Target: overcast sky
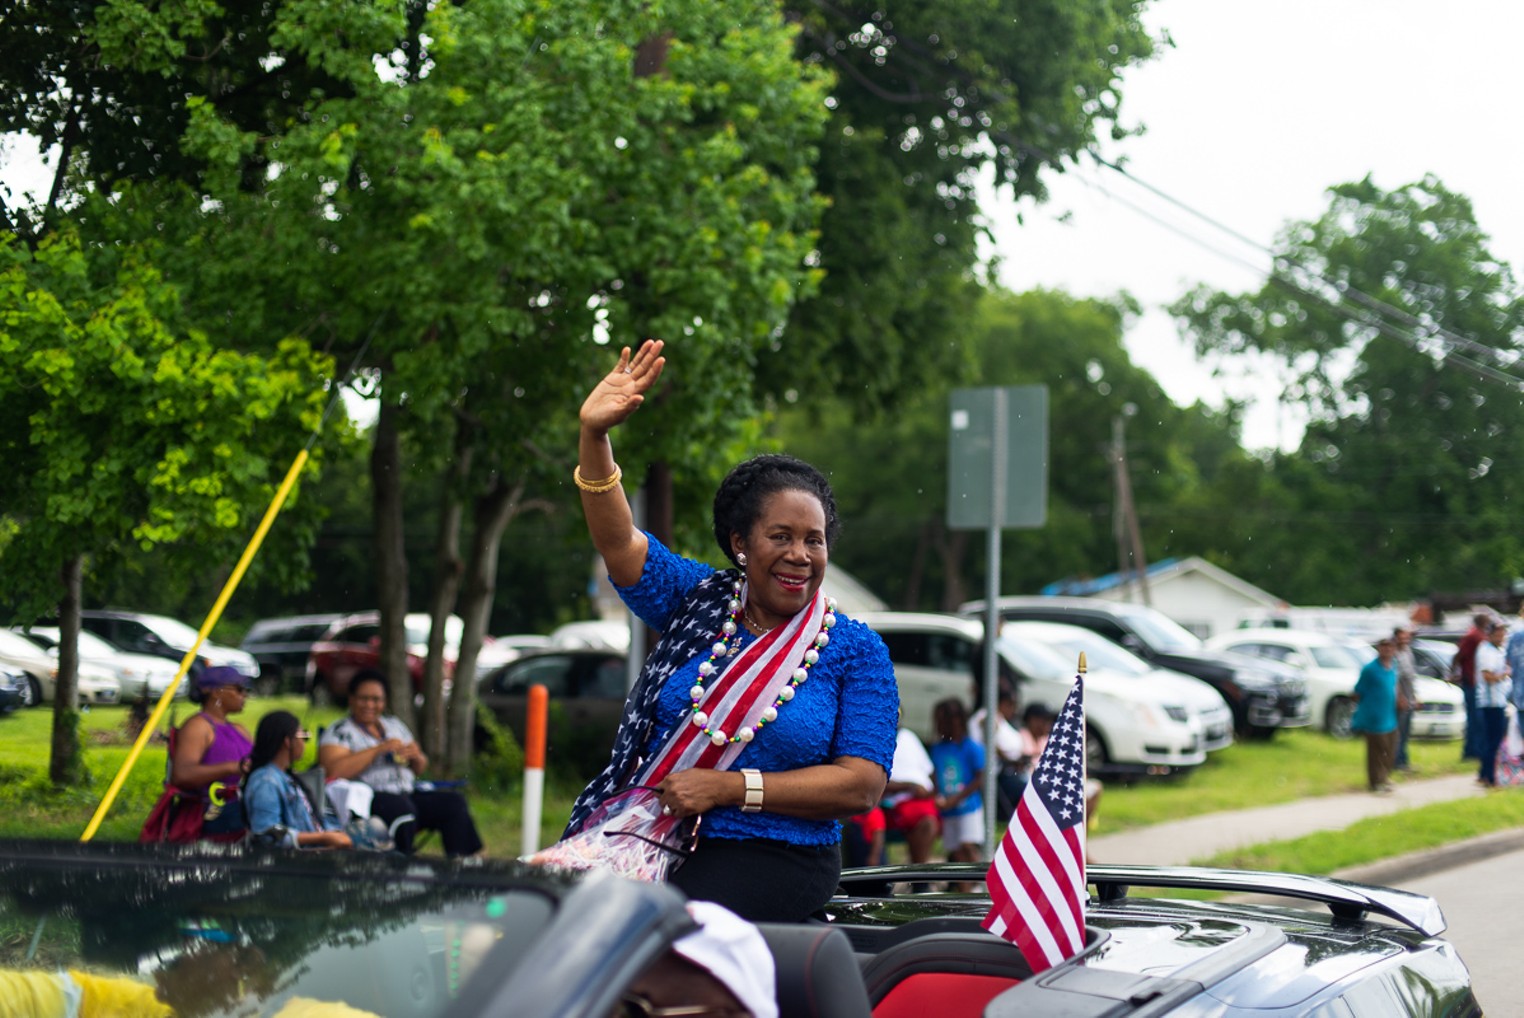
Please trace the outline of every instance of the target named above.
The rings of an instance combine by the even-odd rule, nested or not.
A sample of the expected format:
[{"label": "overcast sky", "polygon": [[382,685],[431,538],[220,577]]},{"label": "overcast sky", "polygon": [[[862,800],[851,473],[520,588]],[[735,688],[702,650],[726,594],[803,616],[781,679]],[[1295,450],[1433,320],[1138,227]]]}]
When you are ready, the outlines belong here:
[{"label": "overcast sky", "polygon": [[[1124,123],[1145,125],[1145,135],[1104,146],[1107,157],[1124,156],[1131,174],[1267,247],[1287,220],[1314,218],[1326,208],[1325,188],[1372,174],[1377,185],[1390,190],[1433,172],[1450,188],[1472,198],[1479,223],[1493,238],[1493,253],[1519,273],[1524,267],[1524,150],[1517,109],[1524,83],[1517,51],[1524,34],[1524,4],[1501,0],[1454,0],[1446,5],[1414,0],[1155,0],[1144,19],[1154,35],[1166,29],[1176,44],[1124,78]],[[1264,253],[1236,242],[1088,160],[1081,169],[1054,180],[1048,204],[1016,207],[1006,200],[992,206],[1005,285],[1018,291],[1040,285],[1098,297],[1126,289],[1152,309],[1171,302],[1199,281],[1233,291],[1259,288],[1269,263]],[[1265,400],[1247,423],[1245,441],[1250,447],[1295,446],[1301,425],[1273,407],[1276,379],[1261,366],[1235,379],[1215,380],[1195,361],[1168,317],[1154,310],[1127,337],[1134,360],[1151,371],[1178,402],[1220,402],[1223,392]],[[1255,266],[1256,272],[1202,248],[1128,207],[1131,203]]]}]

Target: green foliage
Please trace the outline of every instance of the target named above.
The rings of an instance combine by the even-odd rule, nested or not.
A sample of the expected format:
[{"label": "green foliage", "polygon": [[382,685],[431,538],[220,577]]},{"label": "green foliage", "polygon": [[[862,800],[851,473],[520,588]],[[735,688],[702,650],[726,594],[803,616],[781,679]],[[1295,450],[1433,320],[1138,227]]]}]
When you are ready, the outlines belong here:
[{"label": "green foliage", "polygon": [[[1103,133],[1121,136],[1121,73],[1151,56],[1154,44],[1141,26],[1142,0],[980,2],[929,0],[920,3],[861,8],[830,4],[789,4],[801,26],[799,56],[838,73],[829,101],[833,114],[820,150],[819,178],[831,205],[823,221],[818,263],[826,274],[818,297],[800,304],[778,346],[784,355],[758,365],[766,392],[848,400],[863,417],[876,408],[899,412],[901,401],[925,376],[956,369],[963,356],[964,326],[978,298],[979,239],[986,228],[978,207],[976,177],[985,170],[1017,196],[1043,196],[1044,174],[1058,171]],[[806,376],[794,370],[801,361],[812,367]]]},{"label": "green foliage", "polygon": [[1524,297],[1509,269],[1494,258],[1468,201],[1431,177],[1386,193],[1367,180],[1331,188],[1329,211],[1314,221],[1289,225],[1279,244],[1279,270],[1260,292],[1235,295],[1196,290],[1171,308],[1206,355],[1231,356],[1251,351],[1267,355],[1293,380],[1284,398],[1307,407],[1313,419],[1297,455],[1273,457],[1259,477],[1249,472],[1232,479],[1246,526],[1223,564],[1295,601],[1369,603],[1454,591],[1502,587],[1524,571],[1524,541],[1514,536],[1508,506],[1524,497],[1515,438],[1524,423],[1524,399],[1514,367],[1524,342]]},{"label": "green foliage", "polygon": [[479,741],[472,763],[471,778],[474,787],[499,793],[521,789],[524,766],[524,753],[511,731],[501,725],[491,711],[478,704],[476,708],[476,729]]},{"label": "green foliage", "polygon": [[[1041,291],[1022,294],[988,291],[967,326],[969,359],[958,373],[926,374],[894,415],[869,426],[853,426],[849,407],[838,401],[780,412],[779,433],[788,449],[820,465],[831,476],[847,527],[834,559],[899,608],[949,608],[983,593],[983,534],[946,530],[947,410],[951,389],[962,386],[1041,384],[1049,387],[1049,523],[1041,530],[1012,532],[1004,536],[1002,590],[1029,592],[1065,575],[1106,573],[1115,568],[1110,447],[1112,422],[1129,404],[1136,410],[1128,427],[1129,461],[1138,502],[1166,507],[1199,493],[1203,473],[1216,474],[1245,458],[1232,438],[1232,427],[1199,407],[1178,409],[1149,374],[1133,365],[1121,339],[1136,306],[1125,296],[1107,302]],[[1163,511],[1148,521],[1145,545],[1153,556],[1194,551],[1174,533],[1174,521]],[[907,483],[885,483],[884,463],[892,463]]]},{"label": "green foliage", "polygon": [[272,495],[299,437],[318,423],[329,364],[298,341],[284,341],[266,358],[215,348],[205,333],[184,326],[177,293],[138,251],[87,245],[72,231],[49,236],[33,255],[3,237],[0,246],[9,256],[0,274],[5,309],[0,331],[0,446],[9,468],[0,482],[0,499],[19,530],[5,550],[6,596],[21,621],[50,612],[59,599],[58,569],[65,560],[84,555],[100,572],[110,572],[139,550],[193,544],[195,557],[241,547]]}]

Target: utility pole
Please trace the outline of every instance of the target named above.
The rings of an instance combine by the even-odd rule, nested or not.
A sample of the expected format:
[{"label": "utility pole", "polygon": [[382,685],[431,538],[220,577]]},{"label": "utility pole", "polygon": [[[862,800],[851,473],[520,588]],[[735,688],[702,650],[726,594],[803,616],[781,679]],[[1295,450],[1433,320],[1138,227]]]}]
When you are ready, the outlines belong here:
[{"label": "utility pole", "polygon": [[1118,548],[1119,570],[1124,575],[1130,572],[1134,575],[1143,605],[1152,606],[1146,575],[1147,566],[1136,509],[1132,495],[1126,456],[1125,433],[1125,419],[1136,414],[1136,404],[1126,403],[1121,413],[1113,418],[1111,457],[1114,467],[1115,506],[1114,517],[1114,533]]}]

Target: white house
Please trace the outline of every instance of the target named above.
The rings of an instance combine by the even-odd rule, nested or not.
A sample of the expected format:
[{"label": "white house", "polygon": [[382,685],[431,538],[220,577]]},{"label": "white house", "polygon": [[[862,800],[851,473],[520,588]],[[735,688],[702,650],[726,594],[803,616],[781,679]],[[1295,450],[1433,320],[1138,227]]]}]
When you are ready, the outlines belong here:
[{"label": "white house", "polygon": [[[1198,556],[1165,559],[1146,567],[1146,578],[1150,604],[1202,638],[1233,629],[1242,617],[1251,612],[1285,609],[1285,601]],[[1134,573],[1112,573],[1095,579],[1060,581],[1042,589],[1042,594],[1084,596],[1125,603],[1145,603]]]}]

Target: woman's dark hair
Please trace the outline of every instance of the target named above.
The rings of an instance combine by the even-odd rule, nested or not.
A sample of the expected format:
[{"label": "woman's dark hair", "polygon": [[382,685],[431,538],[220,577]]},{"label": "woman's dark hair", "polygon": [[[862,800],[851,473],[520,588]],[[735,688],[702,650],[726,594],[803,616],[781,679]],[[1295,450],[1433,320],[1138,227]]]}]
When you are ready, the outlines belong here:
[{"label": "woman's dark hair", "polygon": [[262,718],[257,727],[250,759],[249,772],[269,764],[289,739],[301,730],[301,723],[295,715],[286,711],[273,711]]},{"label": "woman's dark hair", "polygon": [[389,692],[383,677],[373,672],[362,672],[355,675],[350,681],[347,688],[347,696],[351,698],[355,697],[362,686],[367,683],[376,683],[381,687],[383,696],[389,698]]},{"label": "woman's dark hair", "polygon": [[823,474],[810,464],[791,456],[779,454],[764,454],[742,462],[732,469],[716,491],[713,507],[713,523],[715,536],[724,555],[733,562],[735,553],[731,545],[731,534],[748,535],[761,514],[763,504],[768,497],[783,491],[799,491],[814,496],[821,504],[825,518],[827,547],[833,545],[840,531],[840,521],[831,486]]}]

